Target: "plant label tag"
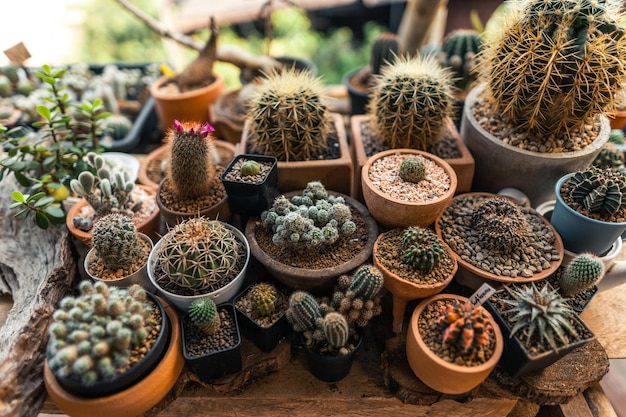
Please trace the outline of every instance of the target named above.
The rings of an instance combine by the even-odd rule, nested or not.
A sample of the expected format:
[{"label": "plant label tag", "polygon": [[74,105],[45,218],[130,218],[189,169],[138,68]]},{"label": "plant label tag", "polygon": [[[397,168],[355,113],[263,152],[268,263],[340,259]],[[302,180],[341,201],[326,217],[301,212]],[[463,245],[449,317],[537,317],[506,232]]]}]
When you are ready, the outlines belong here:
[{"label": "plant label tag", "polygon": [[497,291],[488,284],[485,283],[480,286],[478,290],[473,294],[469,297],[469,301],[474,308],[481,305]]},{"label": "plant label tag", "polygon": [[3,51],[4,53],[11,62],[18,65],[23,65],[26,60],[31,57],[31,56],[24,44],[21,42]]}]

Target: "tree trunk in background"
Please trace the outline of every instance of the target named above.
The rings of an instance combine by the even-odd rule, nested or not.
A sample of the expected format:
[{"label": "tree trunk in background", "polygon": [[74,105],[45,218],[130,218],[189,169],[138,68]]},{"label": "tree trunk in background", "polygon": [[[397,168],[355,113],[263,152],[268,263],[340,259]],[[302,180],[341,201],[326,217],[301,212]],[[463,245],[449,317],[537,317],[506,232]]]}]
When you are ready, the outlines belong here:
[{"label": "tree trunk in background", "polygon": [[424,43],[436,19],[437,13],[440,7],[446,5],[448,0],[410,0],[407,5],[398,31],[400,51],[403,54],[415,55]]}]

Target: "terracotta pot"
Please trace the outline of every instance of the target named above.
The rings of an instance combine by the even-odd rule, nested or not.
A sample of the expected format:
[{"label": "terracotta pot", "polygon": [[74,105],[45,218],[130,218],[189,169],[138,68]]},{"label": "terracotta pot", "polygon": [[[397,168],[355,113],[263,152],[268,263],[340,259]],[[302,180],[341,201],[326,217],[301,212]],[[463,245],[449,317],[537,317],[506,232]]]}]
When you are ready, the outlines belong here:
[{"label": "terracotta pot", "polygon": [[[457,176],[457,193],[470,192],[474,174],[475,165],[474,158],[460,136],[458,131],[451,119],[447,120],[446,127],[456,146],[461,154],[460,158],[444,159],[454,170]],[[366,153],[363,141],[361,126],[370,119],[370,115],[355,115],[350,118],[351,130],[351,137],[350,148],[355,165],[355,180],[353,197],[361,201],[363,199],[361,187],[361,175],[362,169],[369,157]]]},{"label": "terracotta pot", "polygon": [[245,119],[245,115],[234,112],[231,107],[226,104],[230,101],[235,101],[239,100],[239,94],[241,89],[226,91],[219,95],[209,108],[209,112],[211,123],[218,133],[218,136],[233,144],[239,143],[241,139]]},{"label": "terracotta pot", "polygon": [[611,129],[623,129],[626,124],[626,110],[617,110],[616,112],[610,115],[609,116],[610,123]]},{"label": "terracotta pot", "polygon": [[456,258],[446,244],[444,244],[452,259],[454,264],[453,270],[445,280],[434,284],[424,284],[414,283],[403,278],[390,270],[380,263],[379,258],[379,244],[385,233],[379,235],[372,250],[374,264],[381,272],[384,278],[384,287],[388,289],[392,294],[393,308],[393,317],[392,325],[394,333],[400,333],[402,329],[406,306],[409,301],[429,297],[439,293],[452,281],[458,269],[458,264]]},{"label": "terracotta pot", "polygon": [[[494,274],[483,270],[473,265],[466,261],[457,253],[453,249],[453,253],[457,260],[459,267],[456,277],[456,281],[472,289],[478,289],[482,284],[487,283],[495,288],[499,288],[502,284],[509,283],[526,283],[543,280],[550,276],[558,269],[562,262],[564,257],[564,249],[562,240],[559,235],[549,221],[542,216],[538,214],[537,215],[551,231],[555,237],[554,246],[559,254],[559,259],[550,262],[550,267],[532,275],[531,277],[510,277]],[[455,197],[455,199],[459,199],[476,196],[494,197],[498,195],[487,193],[465,193]],[[440,222],[443,212],[435,222],[435,230],[438,236],[443,239]],[[503,198],[509,197],[497,196]]]},{"label": "terracotta pot", "polygon": [[498,325],[490,313],[483,309],[485,315],[492,326],[495,338],[495,350],[491,357],[483,364],[476,366],[462,366],[445,361],[430,350],[423,341],[418,329],[418,323],[419,317],[427,305],[439,300],[457,300],[463,304],[468,299],[464,297],[451,294],[438,294],[419,303],[412,315],[407,333],[406,352],[408,361],[411,368],[415,374],[421,381],[434,390],[447,394],[460,394],[468,392],[482,383],[489,375],[497,364],[502,354],[504,345],[503,337]]},{"label": "terracotta pot", "polygon": [[[309,181],[320,181],[325,185],[326,189],[349,195],[352,193],[354,169],[342,117],[336,113],[330,113],[338,136],[340,156],[338,159],[333,159],[302,161],[278,161],[279,191],[286,192],[305,189]],[[239,153],[247,153],[249,133],[252,122],[248,118],[244,125]]]},{"label": "terracotta pot", "polygon": [[[79,216],[84,207],[88,205],[86,199],[81,198],[78,202],[71,206],[66,215],[66,225],[71,234],[81,243],[88,248],[92,248],[92,235],[91,231],[84,231],[75,227],[72,219]],[[158,205],[155,205],[154,210],[148,218],[136,225],[138,231],[147,235],[152,239],[157,239],[160,225],[160,211]],[[156,194],[153,188],[139,184],[135,186],[144,190],[149,194]]]},{"label": "terracotta pot", "polygon": [[169,94],[159,89],[170,80],[167,76],[161,77],[154,82],[150,89],[151,94],[155,100],[156,110],[163,128],[167,129],[172,126],[174,120],[185,121],[210,122],[209,117],[209,106],[214,102],[217,97],[225,88],[224,79],[218,74],[214,74],[215,79],[214,82],[205,87],[182,93]]},{"label": "terracotta pot", "polygon": [[61,387],[56,380],[46,361],[44,365],[44,382],[47,393],[58,408],[69,415],[80,417],[92,417],[95,409],[99,414],[120,417],[131,417],[143,414],[161,401],[174,385],[185,364],[181,347],[181,333],[179,320],[175,309],[164,300],[160,299],[171,325],[172,331],[170,342],[163,358],[153,371],[138,383],[125,390],[106,397],[94,398],[83,398],[70,394]]},{"label": "terracotta pot", "polygon": [[[368,238],[363,250],[350,260],[339,265],[315,270],[295,267],[281,263],[280,259],[275,259],[262,250],[257,241],[255,231],[257,227],[262,227],[260,220],[253,218],[249,219],[246,225],[245,234],[249,242],[252,255],[261,263],[274,278],[289,288],[309,291],[316,293],[322,293],[332,288],[336,280],[340,275],[348,273],[367,261],[371,255],[373,246],[378,234],[378,227],[375,221],[370,215],[365,206],[348,196],[333,192],[329,193],[333,195],[341,195],[349,206],[357,210],[363,218],[368,227]],[[289,192],[284,194],[288,198],[294,195],[298,195],[302,192]]]},{"label": "terracotta pot", "polygon": [[[141,159],[138,175],[138,181],[139,183],[152,188],[156,190],[157,189],[162,178],[162,175],[157,183],[153,180],[148,173],[148,171],[150,166],[155,160],[160,161],[166,158],[167,147],[163,145],[150,152],[145,158]],[[234,144],[221,140],[215,140],[214,144],[220,156],[220,160],[219,165],[226,167],[232,160],[236,152]]]},{"label": "terracotta pot", "polygon": [[[442,159],[426,152],[410,149],[393,149],[380,152],[369,158],[364,165],[361,172],[361,182],[364,200],[368,209],[377,222],[387,228],[407,227],[412,226],[428,227],[442,213],[452,200],[457,186],[457,178],[455,172],[449,164]],[[393,154],[400,154],[419,155],[434,162],[446,172],[450,180],[450,186],[447,192],[435,199],[427,201],[405,201],[397,199],[385,194],[373,184],[368,175],[371,166],[378,160]]]}]

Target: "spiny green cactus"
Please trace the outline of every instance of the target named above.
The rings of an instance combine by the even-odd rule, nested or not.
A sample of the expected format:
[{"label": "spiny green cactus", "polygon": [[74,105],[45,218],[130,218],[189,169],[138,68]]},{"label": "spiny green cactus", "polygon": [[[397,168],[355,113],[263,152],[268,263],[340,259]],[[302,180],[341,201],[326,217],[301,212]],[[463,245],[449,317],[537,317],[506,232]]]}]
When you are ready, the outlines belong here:
[{"label": "spiny green cactus", "polygon": [[213,300],[208,297],[201,297],[193,300],[189,306],[188,311],[192,323],[202,330],[206,335],[214,335],[220,327],[221,322],[219,313]]},{"label": "spiny green cactus", "polygon": [[249,299],[250,297],[251,308],[252,314],[258,317],[265,317],[271,315],[275,310],[275,306],[278,296],[277,289],[272,284],[260,282],[254,285],[250,290]]},{"label": "spiny green cactus", "polygon": [[374,266],[369,264],[364,264],[355,271],[353,276],[349,283],[348,290],[354,293],[355,298],[359,298],[366,301],[373,299],[382,287],[384,280],[382,274],[379,269]]},{"label": "spiny green cactus", "polygon": [[69,296],[61,300],[59,308],[53,313],[53,319],[49,329],[50,339],[47,346],[47,355],[50,367],[55,375],[88,384],[110,380],[129,366],[130,362],[131,350],[141,345],[156,325],[152,317],[152,304],[148,301],[145,291],[137,285],[128,288],[108,287],[103,281],[93,284],[89,281],[82,281],[79,285],[80,294],[75,297]]},{"label": "spiny green cactus", "polygon": [[380,75],[383,67],[393,62],[399,53],[399,44],[397,35],[389,32],[383,32],[372,42],[370,60],[371,73],[375,75]]},{"label": "spiny green cactus", "polygon": [[468,91],[477,76],[474,72],[477,62],[477,57],[483,46],[484,42],[483,38],[476,30],[468,29],[458,29],[451,32],[444,38],[442,46],[442,66],[451,68],[454,74],[455,86],[459,91]]},{"label": "spiny green cactus", "polygon": [[111,115],[103,124],[103,130],[108,133],[113,140],[121,140],[128,136],[129,133],[133,126],[131,121],[126,116],[117,114],[118,115]]},{"label": "spiny green cactus", "polygon": [[330,346],[335,349],[340,349],[346,345],[349,337],[349,326],[344,316],[335,312],[330,312],[323,318],[322,326],[325,338]]},{"label": "spiny green cactus", "polygon": [[545,349],[558,351],[559,347],[558,343],[567,344],[580,335],[570,321],[578,315],[567,302],[549,283],[545,283],[540,290],[533,281],[531,284],[517,285],[510,284],[502,286],[508,294],[508,298],[501,299],[508,307],[503,313],[512,324],[511,337],[519,333],[518,337],[522,340],[529,341],[536,338]]},{"label": "spiny green cactus", "polygon": [[445,128],[446,118],[451,115],[453,102],[452,87],[452,78],[450,70],[440,67],[433,57],[400,57],[391,65],[386,66],[377,80],[368,107],[371,123],[380,140],[389,148],[408,148],[424,150],[437,141]]},{"label": "spiny green cactus", "polygon": [[415,157],[411,156],[407,156],[402,162],[400,166],[399,173],[400,178],[405,181],[413,183],[418,183],[424,179],[426,175],[426,170],[423,157],[419,156]]},{"label": "spiny green cactus", "polygon": [[162,244],[157,257],[157,263],[167,275],[172,282],[179,286],[196,290],[205,290],[214,285],[229,274],[236,265],[239,256],[238,251],[239,243],[234,233],[220,221],[199,217],[185,220],[174,227],[162,238]]},{"label": "spiny green cactus", "polygon": [[455,346],[463,351],[484,349],[489,344],[489,333],[491,326],[480,307],[473,307],[469,301],[462,303],[455,300],[451,303],[448,303],[441,307],[437,321],[437,325],[442,332],[444,342]]},{"label": "spiny green cactus", "polygon": [[573,258],[559,277],[559,285],[562,293],[566,296],[572,296],[592,286],[600,280],[604,275],[605,270],[604,265],[599,257],[590,253],[582,253]]},{"label": "spiny green cactus", "polygon": [[126,215],[117,213],[112,213],[98,219],[94,225],[92,231],[93,246],[96,254],[102,261],[105,266],[110,269],[118,269],[131,265],[139,260],[142,255],[142,248],[140,238],[134,223],[133,219]]},{"label": "spiny green cactus", "polygon": [[500,36],[484,50],[484,61],[478,66],[482,71],[481,77],[488,83],[488,100],[492,108],[500,113],[511,124],[536,134],[538,140],[548,140],[552,135],[572,137],[583,131],[586,125],[593,123],[597,115],[613,111],[616,106],[616,94],[623,89],[626,73],[626,66],[623,58],[626,54],[626,37],[620,21],[619,3],[603,0],[526,0],[507,22]]},{"label": "spiny green cactus", "polygon": [[322,317],[320,307],[316,299],[310,294],[304,291],[296,291],[290,296],[289,303],[289,307],[286,313],[287,318],[296,332],[313,331],[317,328]]},{"label": "spiny green cactus", "polygon": [[506,253],[510,253],[516,249],[527,243],[531,232],[525,217],[519,206],[507,199],[498,197],[492,197],[486,199],[476,207],[472,216],[472,228],[478,232],[481,243],[484,247]]},{"label": "spiny green cactus", "polygon": [[445,252],[445,248],[440,238],[429,229],[417,227],[409,227],[403,233],[401,251],[404,261],[411,265],[415,269],[428,273],[438,266]]},{"label": "spiny green cactus", "polygon": [[624,131],[621,129],[612,129],[609,135],[609,139],[608,142],[611,143],[619,145],[623,145],[624,143],[624,137],[625,139]]},{"label": "spiny green cactus", "polygon": [[0,97],[8,97],[11,95],[12,91],[12,86],[11,82],[8,77],[2,74],[0,74]]},{"label": "spiny green cactus", "polygon": [[169,161],[167,165],[166,176],[176,194],[180,200],[187,200],[209,195],[218,178],[215,163],[216,150],[213,141],[213,128],[209,123],[181,122],[175,120],[173,126],[168,132],[166,142],[168,147]]},{"label": "spiny green cactus", "polygon": [[323,154],[328,149],[327,138],[332,129],[330,121],[326,113],[326,107],[322,102],[323,93],[320,80],[308,72],[289,69],[268,76],[253,94],[249,102],[247,117],[252,121],[249,133],[251,149],[254,153],[273,156],[282,161],[301,161],[312,160]]},{"label": "spiny green cactus", "polygon": [[566,182],[571,186],[569,196],[573,201],[582,205],[591,213],[596,213],[600,215],[613,215],[626,207],[626,198],[623,197],[626,192],[626,175],[623,171],[608,169],[602,170],[592,166],[588,169],[574,173]]},{"label": "spiny green cactus", "polygon": [[624,156],[621,150],[616,148],[614,144],[610,142],[605,143],[600,151],[591,164],[601,169],[609,168],[612,169],[617,169],[624,166]]},{"label": "spiny green cactus", "polygon": [[260,171],[260,164],[256,161],[252,160],[248,160],[244,162],[243,162],[240,169],[240,172],[242,176],[246,176],[257,175]]}]

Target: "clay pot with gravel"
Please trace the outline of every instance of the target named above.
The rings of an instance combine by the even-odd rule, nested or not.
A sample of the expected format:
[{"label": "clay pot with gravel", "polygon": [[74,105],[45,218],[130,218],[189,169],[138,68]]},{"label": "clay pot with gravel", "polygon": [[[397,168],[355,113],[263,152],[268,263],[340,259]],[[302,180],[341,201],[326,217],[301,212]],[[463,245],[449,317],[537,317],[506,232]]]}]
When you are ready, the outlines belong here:
[{"label": "clay pot with gravel", "polygon": [[379,224],[389,229],[393,228],[414,226],[429,227],[450,203],[456,191],[457,183],[456,173],[448,163],[442,159],[429,153],[412,149],[394,149],[377,153],[368,159],[361,172],[361,181],[364,201],[370,213]]},{"label": "clay pot with gravel", "polygon": [[375,242],[372,255],[374,264],[384,276],[384,287],[392,293],[393,305],[393,330],[396,334],[401,332],[407,303],[412,300],[421,299],[440,293],[452,280],[458,268],[456,259],[449,247],[430,229],[415,227],[404,228],[398,228],[382,233]]},{"label": "clay pot with gravel", "polygon": [[425,384],[431,388],[442,393],[456,395],[468,392],[481,384],[495,368],[503,353],[504,341],[499,327],[489,312],[481,306],[472,306],[467,298],[452,294],[438,294],[424,300],[418,304],[411,317],[407,334],[406,351],[409,364],[416,376]]}]

